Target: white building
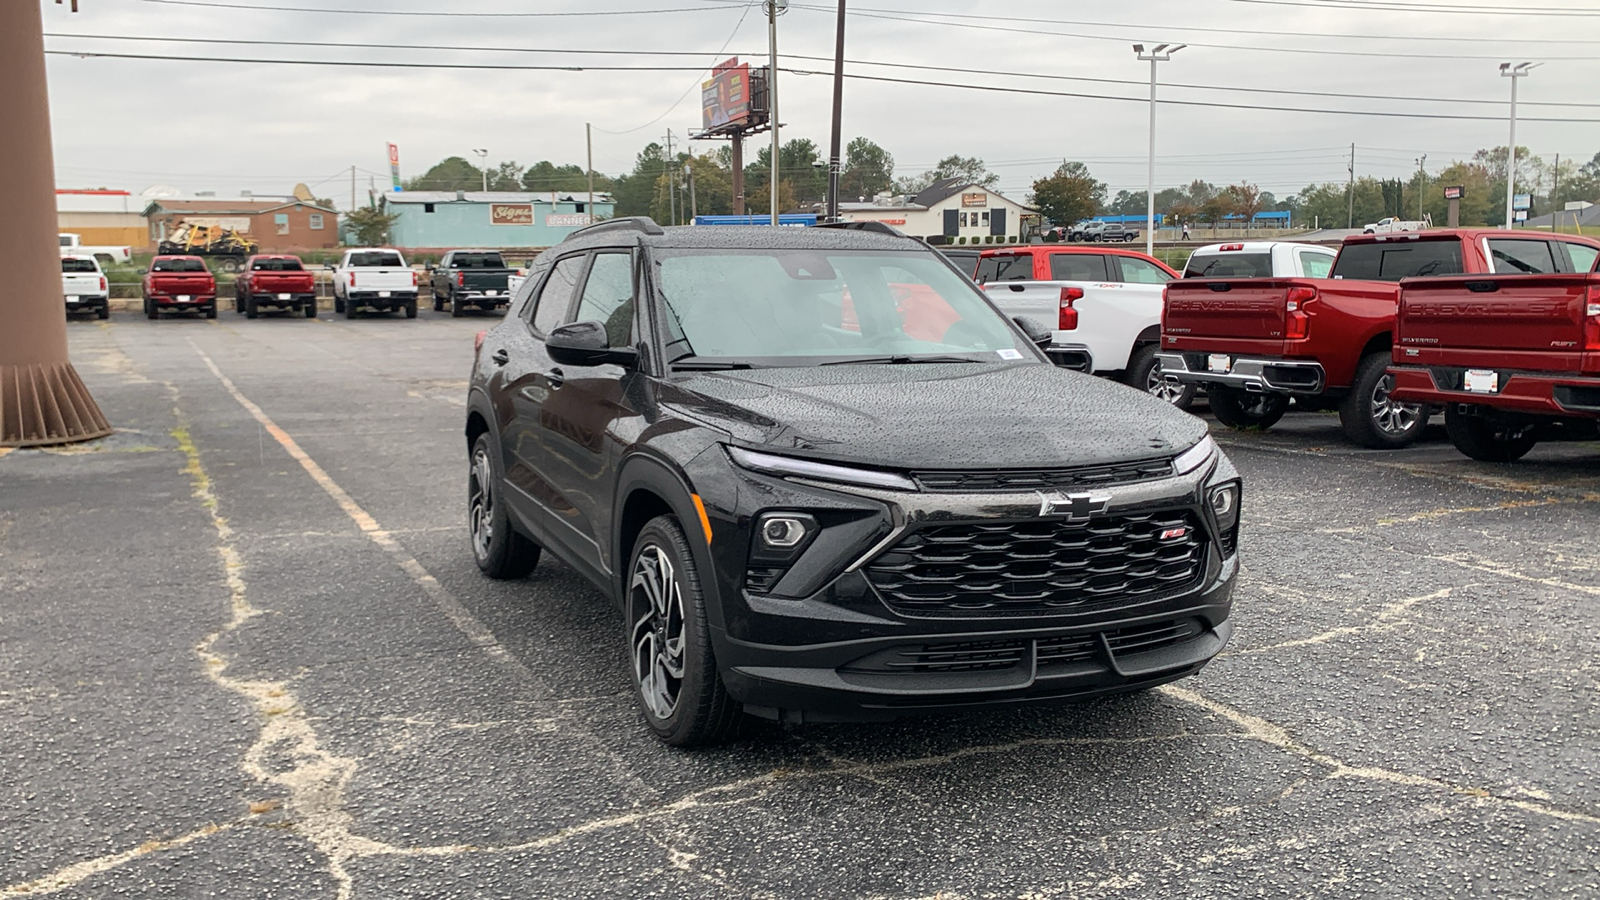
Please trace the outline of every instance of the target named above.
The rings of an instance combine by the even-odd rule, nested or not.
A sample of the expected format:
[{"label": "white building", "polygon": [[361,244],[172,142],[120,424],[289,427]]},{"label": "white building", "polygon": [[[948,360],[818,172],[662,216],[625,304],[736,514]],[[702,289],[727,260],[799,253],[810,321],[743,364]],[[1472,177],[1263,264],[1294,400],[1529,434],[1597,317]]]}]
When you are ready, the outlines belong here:
[{"label": "white building", "polygon": [[911,197],[880,195],[869,202],[840,202],[840,216],[847,221],[878,221],[892,226],[909,235],[931,239],[947,238],[949,243],[960,244],[1009,243],[1022,241],[1025,235],[1037,230],[1040,217],[1038,211],[1019,204],[988,188],[959,179],[944,179]]}]

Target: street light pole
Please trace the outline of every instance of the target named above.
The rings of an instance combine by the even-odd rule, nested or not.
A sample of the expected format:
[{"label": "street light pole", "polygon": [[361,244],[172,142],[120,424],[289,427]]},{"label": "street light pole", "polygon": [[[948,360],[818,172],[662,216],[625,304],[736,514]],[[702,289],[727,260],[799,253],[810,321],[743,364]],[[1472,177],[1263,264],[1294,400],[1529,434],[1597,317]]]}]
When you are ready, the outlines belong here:
[{"label": "street light pole", "polygon": [[770,201],[770,225],[777,226],[780,222],[779,188],[780,184],[780,127],[777,86],[778,67],[777,60],[777,16],[788,9],[788,0],[765,0],[769,21],[769,67],[767,84],[768,106],[771,129],[771,150],[769,187]]},{"label": "street light pole", "polygon": [[1143,44],[1134,44],[1133,48],[1139,61],[1150,61],[1149,143],[1148,148],[1146,239],[1147,255],[1153,255],[1155,223],[1154,199],[1157,84],[1157,62],[1170,60],[1172,54],[1184,48],[1185,44],[1171,45],[1163,43],[1155,46],[1147,52]]},{"label": "street light pole", "polygon": [[828,188],[826,210],[827,221],[840,222],[840,181],[842,169],[841,149],[842,133],[842,105],[845,33],[846,25],[846,0],[838,0],[836,35],[836,51],[834,72],[831,142],[828,175]]},{"label": "street light pole", "polygon": [[1517,64],[1502,63],[1499,68],[1502,76],[1511,78],[1510,129],[1507,157],[1507,193],[1504,229],[1512,230],[1514,218],[1515,165],[1516,159],[1516,123],[1517,83],[1518,79],[1525,76],[1539,63],[1522,62]]},{"label": "street light pole", "polygon": [[480,173],[482,177],[482,190],[487,193],[487,174],[486,161],[488,150],[479,148],[471,151],[480,158]]}]

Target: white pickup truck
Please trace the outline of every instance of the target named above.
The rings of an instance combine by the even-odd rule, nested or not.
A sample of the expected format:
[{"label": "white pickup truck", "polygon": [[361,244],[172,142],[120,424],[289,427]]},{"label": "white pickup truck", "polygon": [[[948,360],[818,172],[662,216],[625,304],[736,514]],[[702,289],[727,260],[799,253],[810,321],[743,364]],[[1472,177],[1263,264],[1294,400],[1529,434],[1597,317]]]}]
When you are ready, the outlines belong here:
[{"label": "white pickup truck", "polygon": [[1403,220],[1393,217],[1384,218],[1375,223],[1365,225],[1363,233],[1368,234],[1418,231],[1432,227],[1431,217],[1425,216],[1423,220]]},{"label": "white pickup truck", "polygon": [[109,319],[109,303],[108,280],[95,257],[88,255],[61,256],[63,290],[67,314],[94,311],[101,320]]},{"label": "white pickup truck", "polygon": [[131,262],[131,248],[127,246],[89,246],[82,243],[81,236],[75,233],[58,233],[61,256],[89,256],[110,263],[121,263],[126,264]]},{"label": "white pickup truck", "polygon": [[1336,249],[1314,244],[1278,241],[1258,241],[1214,244],[1198,247],[1189,258],[1183,274],[1184,278],[1327,278],[1337,253]]},{"label": "white pickup truck", "polygon": [[399,251],[385,248],[364,248],[348,250],[338,265],[329,267],[333,272],[333,290],[335,311],[353,319],[362,308],[387,312],[403,310],[407,318],[417,318],[418,276],[407,264]]},{"label": "white pickup truck", "polygon": [[1164,285],[1178,276],[1157,260],[1131,250],[1043,244],[983,251],[974,277],[993,303],[1008,316],[1029,316],[1055,329],[1055,341],[1047,352],[1058,365],[1111,376],[1186,409],[1194,397],[1195,389],[1162,379],[1156,357],[1159,348]]}]

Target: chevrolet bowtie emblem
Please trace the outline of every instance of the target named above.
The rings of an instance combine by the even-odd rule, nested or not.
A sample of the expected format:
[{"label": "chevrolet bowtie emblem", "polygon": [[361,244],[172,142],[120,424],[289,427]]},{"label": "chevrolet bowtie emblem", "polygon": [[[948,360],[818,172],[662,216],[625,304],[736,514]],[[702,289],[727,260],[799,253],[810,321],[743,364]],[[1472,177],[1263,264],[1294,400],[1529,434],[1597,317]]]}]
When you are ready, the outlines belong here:
[{"label": "chevrolet bowtie emblem", "polygon": [[1041,498],[1039,516],[1064,516],[1070,522],[1086,522],[1095,514],[1105,512],[1109,506],[1111,497],[1086,494],[1065,494],[1059,491],[1037,492]]}]

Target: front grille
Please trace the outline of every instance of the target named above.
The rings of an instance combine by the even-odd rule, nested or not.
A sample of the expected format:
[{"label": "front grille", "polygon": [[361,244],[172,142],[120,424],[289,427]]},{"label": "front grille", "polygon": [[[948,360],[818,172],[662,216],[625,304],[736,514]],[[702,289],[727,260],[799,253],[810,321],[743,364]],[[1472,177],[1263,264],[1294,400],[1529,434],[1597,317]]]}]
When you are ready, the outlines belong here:
[{"label": "front grille", "polygon": [[1029,649],[1028,642],[1021,640],[1004,641],[974,641],[954,643],[926,644],[898,648],[887,653],[876,654],[850,668],[909,674],[990,671],[1011,669],[1024,661]]},{"label": "front grille", "polygon": [[1047,518],[1020,522],[939,525],[914,531],[867,566],[866,574],[892,611],[911,617],[971,617],[1063,614],[1142,601],[1189,588],[1202,577],[1205,535],[1196,516],[1186,510],[1102,517],[1081,525]]},{"label": "front grille", "polygon": [[1098,649],[1098,641],[1094,635],[1071,635],[1040,639],[1037,643],[1036,660],[1039,670],[1093,659]]},{"label": "front grille", "polygon": [[1173,622],[1124,628],[1106,632],[1105,638],[1112,652],[1117,655],[1148,651],[1188,641],[1199,635],[1201,631],[1200,623],[1193,618]]},{"label": "front grille", "polygon": [[921,490],[939,493],[1003,492],[1067,489],[1129,484],[1169,477],[1174,473],[1170,457],[1095,466],[1054,469],[1020,470],[931,471],[912,472]]},{"label": "front grille", "polygon": [[1026,664],[1031,651],[1039,674],[1057,674],[1052,670],[1078,663],[1106,663],[1101,641],[1102,635],[1113,656],[1141,653],[1187,642],[1198,638],[1205,630],[1201,620],[1191,618],[1105,631],[1052,636],[1032,639],[927,643],[896,647],[875,652],[842,667],[843,672],[906,675],[914,674],[1010,671]]}]

